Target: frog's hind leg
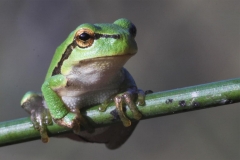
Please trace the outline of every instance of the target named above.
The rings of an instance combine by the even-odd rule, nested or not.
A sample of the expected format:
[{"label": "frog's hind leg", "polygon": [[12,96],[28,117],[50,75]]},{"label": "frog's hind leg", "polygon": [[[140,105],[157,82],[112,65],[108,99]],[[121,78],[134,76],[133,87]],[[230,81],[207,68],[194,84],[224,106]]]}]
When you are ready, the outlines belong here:
[{"label": "frog's hind leg", "polygon": [[98,128],[96,128],[94,133],[90,133],[86,131],[82,131],[78,136],[74,134],[65,134],[64,136],[74,140],[86,142],[103,143],[105,143],[107,148],[111,149],[115,149],[119,147],[123,144],[125,143],[125,142],[130,136],[138,123],[138,121],[133,121],[131,126],[127,127],[123,126],[123,124],[122,123],[116,124],[109,126]]},{"label": "frog's hind leg", "polygon": [[119,147],[126,142],[126,140],[130,137],[138,123],[138,121],[135,121],[131,123],[131,126],[127,127],[123,126],[122,124],[118,124],[111,126],[110,127],[107,132],[107,134],[111,134],[109,136],[109,139],[107,143],[106,142],[106,147],[110,149],[115,149]]},{"label": "frog's hind leg", "polygon": [[39,130],[41,136],[42,142],[46,143],[47,142],[49,141],[49,138],[47,134],[47,125],[51,125],[53,122],[52,123],[52,118],[49,112],[48,107],[47,109],[44,105],[44,100],[42,96],[42,95],[34,93],[35,92],[27,92],[24,96],[21,102],[21,104],[22,108],[28,112],[31,116],[31,120],[35,129]]},{"label": "frog's hind leg", "polygon": [[72,127],[74,133],[77,134],[81,133],[80,132],[80,125],[83,126],[86,131],[90,133],[94,132],[94,128],[90,125],[85,117],[81,114],[79,109],[72,109],[71,112],[76,114],[76,118],[72,121],[74,121],[73,124],[74,122],[73,129]]}]

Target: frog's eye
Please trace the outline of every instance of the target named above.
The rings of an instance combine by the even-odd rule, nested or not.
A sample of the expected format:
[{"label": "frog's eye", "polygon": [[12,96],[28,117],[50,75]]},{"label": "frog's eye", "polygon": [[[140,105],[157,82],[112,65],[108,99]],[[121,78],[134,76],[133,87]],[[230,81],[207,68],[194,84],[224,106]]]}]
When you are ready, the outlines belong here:
[{"label": "frog's eye", "polygon": [[92,30],[88,29],[83,29],[83,28],[79,30],[78,30],[75,35],[75,40],[77,44],[80,48],[85,48],[89,47],[93,44],[94,40],[94,32]]},{"label": "frog's eye", "polygon": [[132,36],[135,37],[137,33],[137,30],[134,24],[132,22],[129,28],[129,31]]}]

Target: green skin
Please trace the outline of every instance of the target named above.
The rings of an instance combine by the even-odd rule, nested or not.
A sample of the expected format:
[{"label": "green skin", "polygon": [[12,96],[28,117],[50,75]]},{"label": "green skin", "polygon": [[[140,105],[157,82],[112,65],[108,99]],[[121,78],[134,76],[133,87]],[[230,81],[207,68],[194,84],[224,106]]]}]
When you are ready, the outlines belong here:
[{"label": "green skin", "polygon": [[[128,20],[123,18],[117,20],[112,24],[83,24],[76,28],[61,45],[57,48],[51,63],[44,82],[42,86],[42,95],[31,92],[26,93],[21,101],[21,105],[26,111],[30,113],[35,128],[39,130],[42,137],[42,142],[47,142],[48,138],[46,126],[51,125],[52,120],[57,124],[71,128],[79,137],[69,137],[76,140],[93,142],[106,143],[107,147],[111,149],[117,148],[124,143],[131,134],[135,127],[137,122],[132,123],[125,115],[123,111],[123,104],[127,104],[136,120],[141,119],[141,114],[138,110],[135,104],[144,105],[145,101],[144,99],[145,95],[143,91],[138,89],[133,79],[129,73],[123,66],[129,58],[137,53],[137,45],[135,41],[136,29],[134,25]],[[98,104],[103,104],[100,110],[104,111],[111,100],[115,101],[116,109],[123,124],[97,129],[92,133],[85,131],[80,133],[80,125],[92,132],[92,128],[88,124],[81,115],[80,110],[85,107],[89,107]]]}]

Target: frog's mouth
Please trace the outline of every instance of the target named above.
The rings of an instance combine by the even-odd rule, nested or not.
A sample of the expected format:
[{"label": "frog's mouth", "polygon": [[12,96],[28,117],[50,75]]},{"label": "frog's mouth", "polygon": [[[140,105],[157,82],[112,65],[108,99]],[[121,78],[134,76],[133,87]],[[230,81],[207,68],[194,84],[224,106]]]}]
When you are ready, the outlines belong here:
[{"label": "frog's mouth", "polygon": [[109,61],[115,60],[113,61],[117,60],[120,61],[125,60],[127,61],[129,59],[134,55],[135,55],[135,53],[133,54],[129,53],[129,54],[120,55],[108,56],[97,57],[86,59],[82,59],[84,60],[79,61],[79,63],[90,61],[101,61],[105,59],[106,61],[111,60]]}]

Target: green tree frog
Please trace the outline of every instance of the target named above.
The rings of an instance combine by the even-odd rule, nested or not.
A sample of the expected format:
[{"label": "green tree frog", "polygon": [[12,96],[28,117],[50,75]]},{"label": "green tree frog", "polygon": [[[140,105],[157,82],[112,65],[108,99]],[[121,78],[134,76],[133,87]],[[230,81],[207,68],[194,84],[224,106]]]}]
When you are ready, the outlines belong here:
[{"label": "green tree frog", "polygon": [[[137,53],[137,45],[135,40],[136,32],[136,27],[132,22],[123,18],[117,20],[112,24],[92,24],[86,23],[79,26],[75,29],[61,45],[57,48],[49,68],[44,82],[41,89],[43,94],[39,94],[32,92],[27,92],[22,99],[21,105],[27,112],[31,114],[31,119],[35,128],[39,130],[43,142],[48,142],[47,127],[45,126],[50,125],[54,122],[58,124],[72,129],[78,135],[73,139],[81,141],[105,143],[108,148],[113,149],[117,148],[125,142],[131,134],[138,122],[131,122],[126,116],[123,108],[126,104],[132,112],[134,119],[139,120],[142,115],[135,105],[144,105],[145,101],[145,95],[143,91],[138,89],[132,77],[129,73],[123,66],[129,58]],[[84,131],[80,131],[80,125],[88,130],[92,130],[88,123],[81,114],[81,109],[85,107],[90,107],[97,104],[106,104],[112,100],[115,102],[117,112],[123,124],[118,124],[106,127],[98,128],[92,132]],[[107,105],[103,105],[100,110],[104,111]]]}]

